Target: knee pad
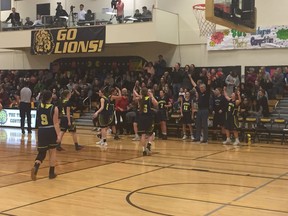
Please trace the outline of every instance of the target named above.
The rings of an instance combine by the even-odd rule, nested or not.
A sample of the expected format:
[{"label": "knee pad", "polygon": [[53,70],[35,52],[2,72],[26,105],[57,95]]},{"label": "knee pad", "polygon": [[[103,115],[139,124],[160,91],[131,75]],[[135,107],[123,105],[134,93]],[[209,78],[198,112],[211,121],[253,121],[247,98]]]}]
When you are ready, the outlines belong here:
[{"label": "knee pad", "polygon": [[46,156],[47,151],[40,151],[37,156],[36,159],[37,160],[41,161],[41,164],[43,162]]}]

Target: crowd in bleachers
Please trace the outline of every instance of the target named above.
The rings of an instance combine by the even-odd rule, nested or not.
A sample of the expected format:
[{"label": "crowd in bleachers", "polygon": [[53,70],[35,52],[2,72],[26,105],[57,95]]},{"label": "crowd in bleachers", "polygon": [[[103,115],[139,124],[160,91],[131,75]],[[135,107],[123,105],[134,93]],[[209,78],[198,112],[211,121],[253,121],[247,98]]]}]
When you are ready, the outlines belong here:
[{"label": "crowd in bleachers", "polygon": [[180,63],[176,63],[172,68],[168,67],[162,55],[159,55],[159,59],[154,62],[148,62],[143,65],[143,70],[139,72],[133,71],[122,71],[117,68],[113,68],[102,71],[90,70],[87,72],[80,70],[67,70],[63,71],[55,64],[51,70],[27,71],[7,70],[1,71],[1,75],[0,79],[1,83],[0,94],[1,102],[4,108],[14,107],[18,107],[19,103],[19,92],[23,85],[24,81],[28,81],[33,94],[32,100],[35,108],[39,100],[40,93],[45,89],[50,89],[53,93],[53,104],[59,104],[61,94],[66,88],[72,92],[71,100],[76,111],[84,112],[87,104],[90,100],[96,102],[100,99],[97,93],[99,89],[104,89],[108,92],[115,87],[122,89],[123,101],[119,101],[119,106],[115,109],[122,115],[118,119],[118,123],[122,125],[118,127],[120,133],[126,132],[133,133],[129,123],[129,116],[128,112],[136,108],[133,99],[133,90],[139,93],[142,87],[146,87],[152,90],[155,97],[159,97],[159,92],[163,91],[168,101],[173,105],[168,110],[170,120],[173,115],[180,114],[181,106],[181,102],[186,92],[190,93],[190,97],[193,102],[193,110],[197,113],[197,103],[198,95],[191,83],[191,77],[198,85],[202,83],[207,84],[208,80],[208,73],[211,80],[211,85],[210,110],[212,115],[214,109],[213,104],[216,89],[222,94],[224,85],[228,95],[240,89],[242,101],[238,109],[239,115],[244,118],[251,116],[264,117],[269,116],[268,99],[272,99],[279,95],[283,94],[287,81],[288,68],[277,68],[272,75],[262,67],[257,72],[254,68],[250,68],[246,73],[245,83],[241,83],[239,75],[239,71],[224,72],[222,68],[196,68],[193,64],[182,67]]}]

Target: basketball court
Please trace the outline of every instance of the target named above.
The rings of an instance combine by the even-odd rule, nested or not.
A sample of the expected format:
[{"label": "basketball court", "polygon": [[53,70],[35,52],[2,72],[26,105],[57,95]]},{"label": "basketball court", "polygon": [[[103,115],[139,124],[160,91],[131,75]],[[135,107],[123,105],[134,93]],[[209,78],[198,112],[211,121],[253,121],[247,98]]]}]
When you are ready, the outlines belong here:
[{"label": "basketball court", "polygon": [[71,144],[72,140],[68,133],[64,137],[63,146],[67,151],[57,152],[58,164],[56,170],[58,177],[54,180],[48,180],[48,164],[46,160],[40,169],[38,178],[35,182],[30,180],[30,171],[36,154],[35,131],[31,135],[22,136],[21,130],[0,128],[1,137],[0,202],[0,215],[248,215],[288,215],[288,190],[286,186],[288,179],[288,154],[286,145],[253,144],[249,146],[234,147],[230,145],[224,146],[219,142],[211,142],[207,145],[195,144],[190,141],[184,141],[174,138],[164,141],[156,139],[153,145],[153,155],[143,157],[138,142],[132,142],[128,136],[122,136],[121,141],[115,141],[111,138],[108,139],[108,147],[104,149],[96,146],[94,142],[98,141],[94,133],[86,129],[80,129],[78,133],[80,143],[86,146],[84,150],[76,152]]},{"label": "basketball court", "polygon": [[[82,128],[77,131],[79,143],[85,147],[82,151],[75,151],[72,138],[69,134],[65,135],[61,146],[67,151],[57,152],[57,163],[56,172],[59,176],[54,180],[48,180],[49,165],[47,158],[40,168],[37,181],[31,181],[30,172],[37,154],[36,141],[36,131],[29,135],[22,135],[20,129],[6,128],[0,128],[0,161],[0,215],[44,215],[62,216],[67,215],[106,215],[110,216],[131,215],[162,215],[167,216],[216,215],[226,216],[234,215],[249,216],[253,215],[270,216],[283,216],[288,215],[288,149],[287,144],[273,143],[255,143],[251,144],[243,143],[239,146],[225,145],[219,142],[209,140],[209,144],[198,144],[188,140],[184,141],[171,137],[167,140],[161,140],[155,139],[152,146],[152,156],[143,157],[139,141],[133,142],[129,136],[122,136],[118,142],[109,137],[107,147],[100,147],[95,144],[98,140],[95,133],[89,128]],[[207,36],[216,31],[217,24],[245,32],[254,32],[256,28],[257,16],[254,1],[214,0],[206,0],[206,4],[199,4],[192,7],[199,25],[201,36]]]}]

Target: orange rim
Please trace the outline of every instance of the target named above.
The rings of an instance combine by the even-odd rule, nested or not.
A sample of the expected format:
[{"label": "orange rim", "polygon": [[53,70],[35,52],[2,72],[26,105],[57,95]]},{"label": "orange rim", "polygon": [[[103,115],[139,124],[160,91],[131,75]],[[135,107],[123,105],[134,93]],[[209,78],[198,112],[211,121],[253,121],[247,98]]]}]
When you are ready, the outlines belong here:
[{"label": "orange rim", "polygon": [[205,10],[206,9],[205,4],[197,4],[193,6],[193,10]]}]

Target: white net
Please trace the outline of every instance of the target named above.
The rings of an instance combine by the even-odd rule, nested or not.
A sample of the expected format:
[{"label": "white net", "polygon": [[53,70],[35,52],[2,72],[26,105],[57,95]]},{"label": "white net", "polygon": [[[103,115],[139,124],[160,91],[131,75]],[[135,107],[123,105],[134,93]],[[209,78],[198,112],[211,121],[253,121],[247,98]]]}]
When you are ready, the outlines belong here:
[{"label": "white net", "polygon": [[200,30],[200,36],[203,37],[207,37],[213,34],[216,30],[216,24],[211,22],[207,20],[206,21],[205,14],[205,4],[198,4],[193,6],[193,11],[195,16],[197,20],[198,25]]}]

